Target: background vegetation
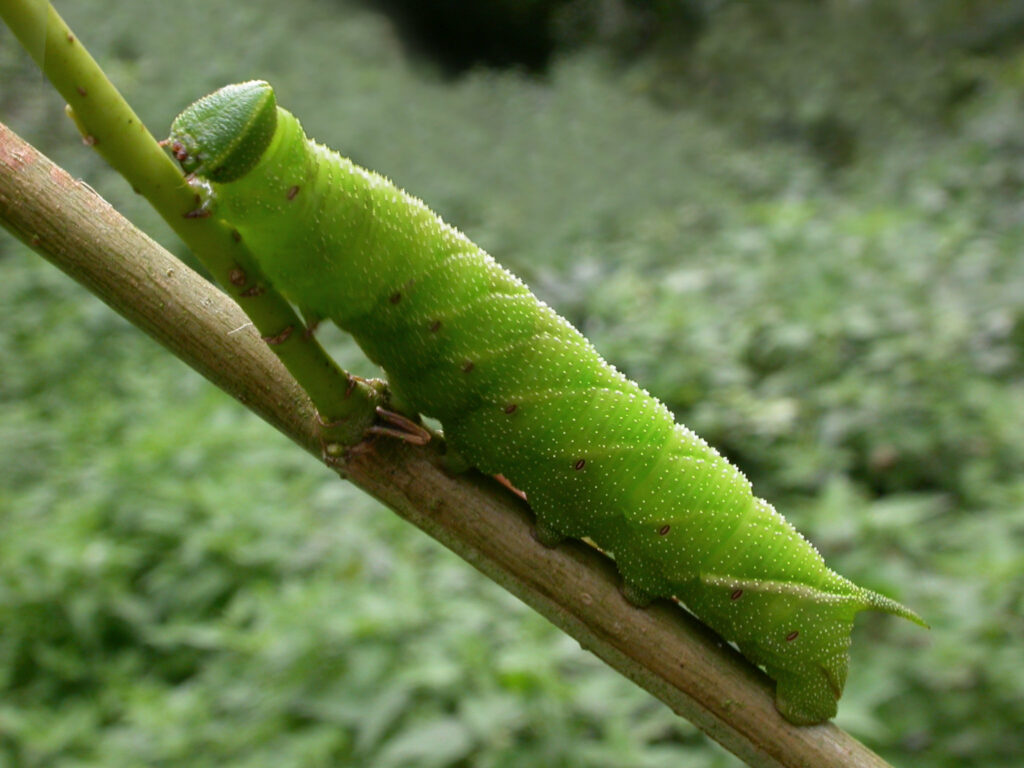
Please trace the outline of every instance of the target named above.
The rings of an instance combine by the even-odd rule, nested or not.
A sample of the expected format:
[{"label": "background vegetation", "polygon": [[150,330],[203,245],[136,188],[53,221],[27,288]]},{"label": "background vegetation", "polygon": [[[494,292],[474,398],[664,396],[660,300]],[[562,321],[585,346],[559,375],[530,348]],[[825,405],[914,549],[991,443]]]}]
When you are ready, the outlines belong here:
[{"label": "background vegetation", "polygon": [[[931,633],[882,616],[862,616],[855,633],[852,673],[837,721],[897,764],[1019,766],[1024,760],[1024,155],[1024,3],[940,0],[507,2],[439,2],[428,20],[398,1],[64,0],[57,6],[157,134],[191,100],[227,82],[265,76],[313,136],[396,179],[470,234],[584,330],[609,359],[669,404],[682,420],[724,450],[845,575],[914,606],[933,624]],[[335,478],[5,234],[0,256],[0,766],[726,766],[736,761],[442,548]],[[80,143],[55,96],[4,27],[0,27],[0,117],[180,254],[158,219]],[[349,341],[327,335],[345,365],[371,373]]]}]

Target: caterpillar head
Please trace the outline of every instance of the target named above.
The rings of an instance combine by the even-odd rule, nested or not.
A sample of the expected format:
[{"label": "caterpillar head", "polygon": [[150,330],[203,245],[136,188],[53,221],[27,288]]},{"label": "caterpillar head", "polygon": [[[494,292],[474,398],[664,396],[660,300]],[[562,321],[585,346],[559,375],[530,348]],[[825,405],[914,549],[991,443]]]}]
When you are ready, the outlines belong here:
[{"label": "caterpillar head", "polygon": [[170,136],[166,142],[186,173],[194,174],[214,182],[224,183],[240,178],[254,167],[270,143],[275,131],[277,118],[276,102],[271,86],[264,81],[251,81],[224,87],[198,100],[182,112],[173,122]]}]

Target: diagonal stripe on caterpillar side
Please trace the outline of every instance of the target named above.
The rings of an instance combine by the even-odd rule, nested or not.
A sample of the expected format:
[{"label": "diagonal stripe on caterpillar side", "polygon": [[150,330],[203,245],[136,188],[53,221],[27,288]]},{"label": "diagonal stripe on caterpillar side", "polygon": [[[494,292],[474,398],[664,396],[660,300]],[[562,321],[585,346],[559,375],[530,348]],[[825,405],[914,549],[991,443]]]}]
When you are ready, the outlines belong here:
[{"label": "diagonal stripe on caterpillar side", "polygon": [[853,619],[860,610],[882,610],[925,625],[917,614],[886,597],[856,585],[827,568],[818,552],[768,503],[756,497],[742,473],[673,417],[666,407],[604,361],[584,337],[466,237],[386,179],[307,139],[294,115],[277,107],[272,88],[261,80],[226,87],[194,103],[174,121],[169,144],[186,172],[203,181],[210,211],[239,231],[271,283],[309,317],[330,319],[354,337],[368,357],[383,368],[397,397],[416,411],[439,419],[452,449],[483,472],[503,476],[524,491],[544,535],[591,539],[614,557],[628,596],[638,603],[659,596],[676,598],[777,680],[777,707],[794,724],[819,723],[834,716],[846,677]]}]

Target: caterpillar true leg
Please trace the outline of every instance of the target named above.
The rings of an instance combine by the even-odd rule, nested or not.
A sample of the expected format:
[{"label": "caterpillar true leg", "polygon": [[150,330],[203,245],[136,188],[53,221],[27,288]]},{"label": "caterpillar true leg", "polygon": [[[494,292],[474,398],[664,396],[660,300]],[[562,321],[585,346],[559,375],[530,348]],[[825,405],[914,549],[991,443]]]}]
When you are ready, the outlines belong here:
[{"label": "caterpillar true leg", "polygon": [[377,406],[376,410],[378,417],[391,426],[373,425],[367,429],[367,434],[392,437],[414,445],[425,445],[431,441],[431,433],[421,425],[409,418],[399,413]]}]

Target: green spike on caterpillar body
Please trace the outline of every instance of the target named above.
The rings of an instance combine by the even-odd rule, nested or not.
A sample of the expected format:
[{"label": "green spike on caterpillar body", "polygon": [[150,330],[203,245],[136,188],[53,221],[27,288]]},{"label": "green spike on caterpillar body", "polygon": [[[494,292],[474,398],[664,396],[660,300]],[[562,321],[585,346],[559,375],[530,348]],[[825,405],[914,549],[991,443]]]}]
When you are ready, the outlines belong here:
[{"label": "green spike on caterpillar body", "polygon": [[576,329],[533,295],[525,285],[427,207],[380,176],[307,139],[295,117],[277,106],[270,85],[256,81],[225,87],[190,106],[174,122],[169,144],[185,170],[203,181],[208,209],[239,232],[271,283],[309,317],[328,318],[353,335],[367,355],[384,369],[399,401],[440,421],[451,448],[483,472],[503,475],[524,492],[545,537],[589,537],[614,558],[628,596],[639,603],[657,596],[675,597],[777,680],[777,707],[786,718],[797,724],[819,723],[833,717],[844,686],[853,619],[862,610],[881,610],[924,624],[914,612],[829,570],[816,550],[771,505],[755,496],[742,473],[686,427],[676,423],[666,407],[608,364]]}]

